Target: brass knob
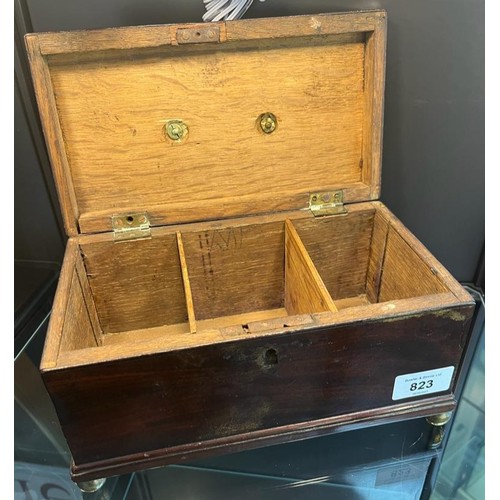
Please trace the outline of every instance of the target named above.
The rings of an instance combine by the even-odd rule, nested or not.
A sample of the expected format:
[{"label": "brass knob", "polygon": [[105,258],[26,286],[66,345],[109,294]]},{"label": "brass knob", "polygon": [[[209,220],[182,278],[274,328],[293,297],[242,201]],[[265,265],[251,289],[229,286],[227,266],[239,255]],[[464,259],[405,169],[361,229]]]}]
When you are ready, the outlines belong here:
[{"label": "brass knob", "polygon": [[167,137],[173,141],[179,143],[186,139],[188,135],[188,128],[186,124],[181,120],[171,120],[166,123],[165,128],[165,132]]},{"label": "brass knob", "polygon": [[273,113],[267,112],[260,115],[258,119],[258,123],[262,131],[266,134],[270,134],[276,130],[277,126],[277,118]]}]

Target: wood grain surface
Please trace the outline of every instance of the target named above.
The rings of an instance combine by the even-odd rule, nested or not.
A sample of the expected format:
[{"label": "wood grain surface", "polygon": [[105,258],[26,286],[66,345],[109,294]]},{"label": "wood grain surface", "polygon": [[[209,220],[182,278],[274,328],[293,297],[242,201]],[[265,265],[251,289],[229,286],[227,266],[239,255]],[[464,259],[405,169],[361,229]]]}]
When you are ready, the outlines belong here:
[{"label": "wood grain surface", "polygon": [[75,265],[76,271],[82,292],[85,305],[93,332],[94,337],[97,345],[101,345],[103,336],[98,313],[96,307],[95,302],[89,282],[86,270],[81,253],[78,253]]},{"label": "wood grain surface", "polygon": [[49,322],[41,362],[41,369],[49,369],[57,366],[59,352],[65,319],[66,313],[69,303],[70,290],[78,254],[78,245],[76,241],[69,238],[65,251],[63,262]]},{"label": "wood grain surface", "polygon": [[[176,44],[177,31],[185,26],[138,27],[28,36],[42,119],[48,136],[60,137],[51,157],[69,228],[74,235],[76,222],[81,232],[110,231],[112,214],[149,211],[153,225],[304,208],[311,191],[344,188],[346,201],[376,199],[380,183],[381,119],[385,49],[385,12],[368,12],[310,16],[218,24],[222,43]],[[165,136],[165,124],[171,119],[182,119],[190,129],[187,139],[178,143]],[[261,132],[256,121],[263,112],[274,112],[279,123],[275,132],[268,135]]]},{"label": "wood grain surface", "polygon": [[[221,31],[220,41],[236,41],[272,38],[287,38],[301,36],[312,36],[347,33],[376,31],[385,22],[386,12],[381,10],[360,10],[355,12],[343,12],[276,18],[271,20],[264,18],[212,23],[213,26]],[[35,37],[39,39],[40,50],[43,55],[67,54],[114,50],[132,50],[140,48],[152,48],[178,44],[177,31],[188,28],[195,29],[207,28],[205,23],[187,23],[179,25],[134,26],[92,30],[78,30],[54,33],[45,33],[29,34],[28,37]]]},{"label": "wood grain surface", "polygon": [[415,235],[411,233],[397,217],[394,213],[389,210],[383,203],[376,201],[373,204],[381,215],[389,222],[394,231],[400,235],[413,251],[431,271],[441,283],[441,284],[447,288],[462,302],[472,304],[474,301],[469,293],[465,289],[451,274],[431,253]]},{"label": "wood grain surface", "polygon": [[[284,193],[309,192],[333,185],[347,185],[361,180],[360,164],[362,139],[363,97],[363,42],[356,38],[349,43],[329,43],[323,39],[291,41],[289,48],[278,50],[268,43],[258,42],[244,50],[209,49],[203,52],[185,47],[183,57],[169,53],[147,56],[137,56],[132,60],[76,61],[69,65],[52,63],[51,74],[80,213],[108,210],[109,216],[135,209],[145,210],[167,200],[170,204],[191,200],[195,207],[198,200],[209,200],[220,205],[227,198],[265,193],[271,198],[277,195],[276,186]],[[178,145],[165,137],[164,127],[170,119],[182,119],[190,129],[188,139]],[[269,137],[258,130],[256,122],[260,113],[272,111],[278,117],[278,128]],[[198,218],[212,218],[209,207]],[[258,209],[265,212],[268,208],[265,202]],[[263,77],[262,68],[268,69]]]},{"label": "wood grain surface", "polygon": [[362,172],[363,180],[371,189],[371,199],[378,199],[380,195],[381,185],[382,152],[383,124],[385,77],[386,34],[387,26],[384,20],[384,14],[380,15],[378,28],[366,34],[364,66],[365,77],[364,86],[365,92],[363,134],[363,168]]},{"label": "wood grain surface", "polygon": [[442,293],[450,290],[436,276],[429,267],[425,265],[421,259],[410,246],[393,228],[389,228],[382,271],[380,281],[380,285],[378,301],[383,302],[403,298],[416,297],[420,295],[426,295]]},{"label": "wood grain surface", "polygon": [[379,211],[376,211],[374,216],[367,273],[366,278],[366,294],[370,302],[378,302],[379,298],[380,282],[384,261],[387,240],[390,224],[389,220]]},{"label": "wood grain surface", "polygon": [[[103,345],[107,346],[111,345],[120,346],[120,351],[133,347],[133,354],[140,352],[141,347],[143,348],[155,341],[157,348],[161,349],[161,345],[168,341],[168,346],[173,349],[222,340],[227,336],[229,327],[240,334],[244,333],[241,326],[246,324],[249,332],[253,323],[266,324],[273,318],[287,318],[287,312],[284,308],[274,309],[219,317],[212,319],[197,321],[197,334],[194,338],[186,334],[188,328],[187,324],[166,325],[105,335],[103,339]],[[232,328],[238,326],[237,330]],[[133,355],[132,351],[128,353]]]},{"label": "wood grain surface", "polygon": [[187,232],[182,233],[187,266],[189,273],[195,313],[198,321],[231,315],[283,307],[284,299],[284,221],[245,226],[232,226],[214,230]]},{"label": "wood grain surface", "polygon": [[98,346],[98,345],[89,316],[78,274],[74,269],[69,291],[68,303],[69,305],[66,312],[59,351],[60,353],[75,350]]},{"label": "wood grain surface", "polygon": [[370,249],[374,212],[373,207],[357,210],[349,207],[349,213],[344,216],[337,216],[295,220],[294,225],[325,285],[334,300],[348,298],[365,293],[367,268]]},{"label": "wood grain surface", "polygon": [[115,332],[187,322],[188,318],[183,282],[175,233],[164,237],[116,243],[108,242],[93,244],[80,244],[90,284],[104,335]]},{"label": "wood grain surface", "polygon": [[69,237],[79,233],[77,222],[79,215],[78,201],[75,193],[72,175],[65,147],[65,142],[59,119],[50,72],[46,59],[41,55],[38,38],[34,36],[26,36],[26,42],[27,50],[36,97],[44,135],[54,177],[66,232]]}]

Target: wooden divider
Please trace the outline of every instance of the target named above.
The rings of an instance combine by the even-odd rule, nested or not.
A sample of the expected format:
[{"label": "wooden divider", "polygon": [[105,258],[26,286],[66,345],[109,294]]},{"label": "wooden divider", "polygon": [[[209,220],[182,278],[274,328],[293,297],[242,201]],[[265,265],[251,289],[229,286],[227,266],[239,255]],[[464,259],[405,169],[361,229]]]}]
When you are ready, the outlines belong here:
[{"label": "wooden divider", "polygon": [[193,302],[188,270],[185,255],[181,232],[177,231],[176,233],[177,237],[177,242],[182,274],[183,283],[187,309],[189,325],[190,329],[190,333],[196,333],[196,322]]},{"label": "wooden divider", "polygon": [[314,313],[323,312],[336,312],[337,308],[332,299],[297,232],[291,221],[287,219],[285,222],[285,307],[289,315]]},{"label": "wooden divider", "polygon": [[[284,223],[284,302],[284,309],[275,309],[289,316],[322,312],[337,312],[337,308],[321,277],[291,221],[287,219]],[[207,322],[219,324],[219,317],[212,320],[202,321],[198,328],[199,321],[197,321],[195,308],[189,275],[189,268],[181,232],[177,231],[177,242],[189,322],[190,333],[196,333],[198,329],[205,329],[200,325]],[[246,322],[254,313],[256,321],[263,311],[257,310],[245,314]],[[226,319],[233,317],[235,321],[238,316],[230,315]],[[269,315],[270,310],[264,312]]]}]

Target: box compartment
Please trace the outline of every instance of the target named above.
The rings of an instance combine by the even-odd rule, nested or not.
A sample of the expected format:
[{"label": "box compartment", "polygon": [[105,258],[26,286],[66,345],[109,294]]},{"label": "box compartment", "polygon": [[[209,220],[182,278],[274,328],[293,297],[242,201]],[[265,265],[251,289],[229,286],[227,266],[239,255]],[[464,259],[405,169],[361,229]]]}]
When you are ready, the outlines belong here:
[{"label": "box compartment", "polygon": [[[315,314],[334,321],[341,310],[350,310],[355,316],[356,308],[451,293],[456,287],[454,280],[430,261],[428,256],[412,246],[411,236],[400,223],[390,220],[375,203],[352,205],[346,215],[315,218],[298,213],[271,221],[249,222],[242,220],[223,224],[187,225],[180,231],[175,228],[159,230],[152,238],[125,242],[80,240],[73,275],[69,284],[69,299],[61,340],[60,353],[116,345],[122,346],[121,355],[141,341],[162,339],[164,347],[177,349],[190,346],[198,340],[205,343],[220,342],[225,336],[256,334],[311,325]],[[373,309],[372,313],[375,318],[381,311]]]}]

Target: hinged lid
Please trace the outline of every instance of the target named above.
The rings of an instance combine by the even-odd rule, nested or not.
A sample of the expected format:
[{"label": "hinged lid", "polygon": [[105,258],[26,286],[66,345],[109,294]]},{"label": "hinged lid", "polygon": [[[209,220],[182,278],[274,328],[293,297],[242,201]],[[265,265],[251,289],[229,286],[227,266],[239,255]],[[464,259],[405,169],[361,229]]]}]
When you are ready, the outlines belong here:
[{"label": "hinged lid", "polygon": [[385,11],[360,12],[265,19],[257,19],[206,24],[133,27],[97,31],[31,34],[26,39],[40,112],[68,234],[113,231],[117,216],[146,213],[152,226],[231,217],[285,210],[309,209],[312,194],[342,190],[345,203],[375,199],[379,197],[385,52]]}]

